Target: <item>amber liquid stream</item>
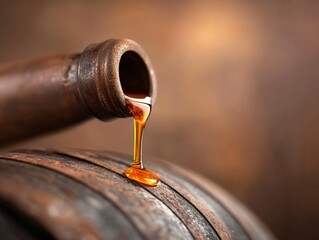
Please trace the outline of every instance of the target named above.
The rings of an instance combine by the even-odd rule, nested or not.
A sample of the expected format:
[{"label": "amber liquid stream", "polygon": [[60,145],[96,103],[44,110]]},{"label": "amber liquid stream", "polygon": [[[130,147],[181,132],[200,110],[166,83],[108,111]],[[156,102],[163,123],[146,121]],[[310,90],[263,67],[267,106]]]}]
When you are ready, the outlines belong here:
[{"label": "amber liquid stream", "polygon": [[143,164],[142,157],[142,153],[143,133],[148,119],[151,112],[151,97],[140,98],[126,97],[126,103],[129,107],[131,111],[134,121],[134,158],[133,165],[124,171],[124,175],[130,179],[149,186],[157,186],[159,182],[158,176],[154,173],[146,169]]}]

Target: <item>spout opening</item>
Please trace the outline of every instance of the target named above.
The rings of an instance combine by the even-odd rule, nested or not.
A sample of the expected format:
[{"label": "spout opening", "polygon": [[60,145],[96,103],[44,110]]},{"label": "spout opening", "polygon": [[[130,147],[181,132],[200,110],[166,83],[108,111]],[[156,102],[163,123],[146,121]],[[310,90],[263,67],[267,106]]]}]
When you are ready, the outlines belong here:
[{"label": "spout opening", "polygon": [[107,120],[114,117],[127,117],[131,116],[130,110],[126,103],[125,96],[135,98],[141,98],[150,97],[153,105],[156,100],[156,78],[151,64],[146,54],[140,46],[134,41],[127,39],[111,39],[107,41],[99,44],[94,44],[87,47],[81,55],[78,63],[77,76],[79,80],[79,99],[85,103],[93,115],[102,120]]},{"label": "spout opening", "polygon": [[149,74],[148,68],[143,60],[136,52],[132,51],[126,51],[121,57],[119,65],[119,72],[120,82],[124,95],[135,98],[144,98],[151,95],[151,78]]}]

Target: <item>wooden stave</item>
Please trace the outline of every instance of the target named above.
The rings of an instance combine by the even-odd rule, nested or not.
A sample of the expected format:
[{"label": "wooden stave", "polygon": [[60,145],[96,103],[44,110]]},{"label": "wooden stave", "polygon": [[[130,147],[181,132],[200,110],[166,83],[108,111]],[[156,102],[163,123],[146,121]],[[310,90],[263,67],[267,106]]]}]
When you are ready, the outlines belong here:
[{"label": "wooden stave", "polygon": [[[110,192],[101,190],[104,186],[100,184],[98,190],[92,182],[88,186],[88,180],[74,171],[70,172],[71,166],[64,163],[70,159],[77,165],[84,169],[84,173],[88,174],[87,165],[108,173],[103,175],[107,177],[114,175],[118,177],[115,188],[117,192],[123,191],[122,186],[129,186],[135,198],[139,198],[147,196],[151,196],[163,203],[167,210],[164,214],[170,218],[176,218],[175,224],[177,224],[179,231],[172,235],[170,231],[164,232],[158,232],[156,228],[152,229],[147,222],[141,222],[136,219],[131,219],[134,214],[128,210],[133,207],[127,202],[116,206],[121,209],[134,225],[142,238],[149,239],[153,238],[160,239],[193,239],[274,239],[267,230],[252,216],[248,213],[251,225],[243,224],[242,218],[238,212],[235,219],[233,212],[228,209],[220,199],[216,194],[220,196],[220,192],[214,192],[215,187],[211,189],[214,194],[209,193],[209,191],[205,190],[208,186],[203,187],[192,179],[195,175],[180,169],[168,163],[154,159],[148,164],[150,168],[159,174],[162,180],[161,184],[156,188],[145,187],[131,181],[122,176],[122,172],[131,162],[131,156],[109,152],[102,152],[79,150],[24,150],[14,152],[2,153],[0,157],[38,166],[42,168],[51,168],[51,171],[57,171],[91,188],[95,191],[107,198]],[[147,202],[142,202],[138,203],[150,208],[153,203]],[[167,220],[162,220],[166,223],[160,225],[164,230],[167,226]],[[149,211],[148,219],[144,220],[153,222]],[[241,205],[239,212],[247,212]],[[185,215],[185,210],[192,209],[190,216],[188,211]],[[165,198],[174,195],[173,199],[168,200]],[[123,209],[124,205],[128,206],[128,209]],[[188,185],[191,190],[186,190]],[[182,203],[178,204],[181,199],[183,199]],[[137,215],[141,218],[141,213]]]}]

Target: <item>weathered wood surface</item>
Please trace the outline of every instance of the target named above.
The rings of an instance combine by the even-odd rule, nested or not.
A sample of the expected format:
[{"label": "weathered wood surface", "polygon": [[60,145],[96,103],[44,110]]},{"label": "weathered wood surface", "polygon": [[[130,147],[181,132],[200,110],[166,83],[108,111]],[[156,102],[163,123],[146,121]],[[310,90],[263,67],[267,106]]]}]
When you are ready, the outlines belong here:
[{"label": "weathered wood surface", "polygon": [[23,150],[14,152],[0,153],[0,222],[2,234],[10,239],[21,239],[21,235],[26,239],[58,239],[272,239],[272,237],[254,217],[225,193],[216,186],[203,180],[191,173],[166,162],[155,159],[149,159],[148,166],[160,175],[161,182],[158,187],[146,187],[131,181],[124,177],[121,173],[131,164],[131,156],[109,152],[97,152],[81,150]]}]

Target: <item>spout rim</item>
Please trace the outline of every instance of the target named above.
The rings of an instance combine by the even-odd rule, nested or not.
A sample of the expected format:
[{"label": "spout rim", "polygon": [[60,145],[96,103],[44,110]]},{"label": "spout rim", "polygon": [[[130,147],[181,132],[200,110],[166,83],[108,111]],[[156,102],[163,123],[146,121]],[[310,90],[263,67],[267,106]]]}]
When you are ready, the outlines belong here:
[{"label": "spout rim", "polygon": [[150,90],[149,94],[152,99],[152,104],[155,103],[157,90],[156,77],[151,63],[147,55],[140,45],[134,41],[129,39],[111,39],[102,43],[91,45],[85,49],[80,58],[78,70],[78,77],[80,80],[80,94],[93,114],[101,120],[106,120],[115,117],[130,117],[131,115],[130,111],[125,101],[125,95],[121,85],[119,69],[121,58],[126,52],[131,51],[137,54],[143,61],[146,67],[148,73],[149,79]]}]

